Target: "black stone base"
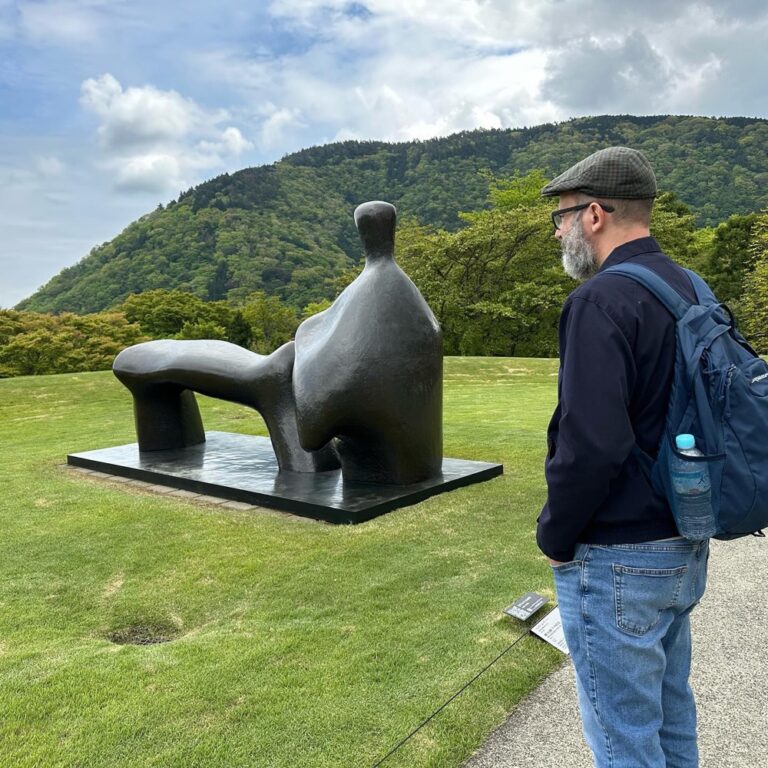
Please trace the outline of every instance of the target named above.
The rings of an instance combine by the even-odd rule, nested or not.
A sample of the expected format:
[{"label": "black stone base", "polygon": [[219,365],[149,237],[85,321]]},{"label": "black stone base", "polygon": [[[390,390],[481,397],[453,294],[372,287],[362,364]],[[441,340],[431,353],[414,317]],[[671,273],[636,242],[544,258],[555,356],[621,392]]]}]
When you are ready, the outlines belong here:
[{"label": "black stone base", "polygon": [[359,483],[342,483],[341,470],[316,473],[303,473],[279,471],[270,440],[265,437],[211,431],[205,443],[183,449],[139,453],[138,443],[67,455],[68,464],[116,475],[228,499],[282,510],[303,516],[335,523],[360,523],[395,509],[419,502],[431,496],[460,487],[487,480],[502,474],[503,466],[499,464],[444,458],[442,476],[409,486],[387,486]]}]

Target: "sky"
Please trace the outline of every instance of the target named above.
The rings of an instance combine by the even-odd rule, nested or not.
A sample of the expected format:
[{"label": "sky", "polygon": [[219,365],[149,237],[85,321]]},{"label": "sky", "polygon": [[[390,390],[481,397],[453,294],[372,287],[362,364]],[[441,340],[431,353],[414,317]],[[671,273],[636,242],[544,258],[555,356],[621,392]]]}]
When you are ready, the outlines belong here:
[{"label": "sky", "polygon": [[682,114],[768,117],[768,4],[763,0],[714,0],[710,2],[593,0],[271,0],[185,0],[0,0],[0,307],[9,308],[142,215],[177,197],[179,192],[222,173],[272,162],[300,148],[346,139],[399,141],[429,138],[475,128],[517,128],[597,114]]}]

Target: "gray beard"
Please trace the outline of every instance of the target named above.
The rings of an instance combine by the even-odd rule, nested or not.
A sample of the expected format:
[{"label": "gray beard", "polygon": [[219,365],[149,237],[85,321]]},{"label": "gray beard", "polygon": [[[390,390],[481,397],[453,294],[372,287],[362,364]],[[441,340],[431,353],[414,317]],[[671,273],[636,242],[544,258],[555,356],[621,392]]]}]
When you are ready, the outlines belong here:
[{"label": "gray beard", "polygon": [[571,228],[561,239],[562,261],[563,267],[567,275],[576,280],[587,280],[596,274],[599,268],[596,259],[596,255],[593,248],[587,241],[583,233],[580,220],[576,219]]}]

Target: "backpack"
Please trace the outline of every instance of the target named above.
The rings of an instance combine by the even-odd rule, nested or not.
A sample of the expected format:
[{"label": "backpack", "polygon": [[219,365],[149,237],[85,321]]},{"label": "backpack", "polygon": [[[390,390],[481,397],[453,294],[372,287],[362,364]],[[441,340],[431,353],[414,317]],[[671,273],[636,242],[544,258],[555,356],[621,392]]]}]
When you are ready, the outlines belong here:
[{"label": "backpack", "polygon": [[[632,450],[656,491],[667,499],[680,529],[678,504],[672,484],[671,465],[675,455],[684,461],[706,462],[711,482],[711,513],[714,517],[714,539],[732,539],[751,534],[763,536],[762,528],[768,527],[768,366],[737,331],[731,311],[718,301],[705,281],[693,271],[685,270],[692,282],[698,303],[692,304],[653,271],[640,265],[622,264],[603,270],[632,278],[653,293],[676,319],[676,350],[674,374],[664,433],[655,460],[637,446]],[[692,433],[702,457],[683,456],[675,446],[675,435]]]}]

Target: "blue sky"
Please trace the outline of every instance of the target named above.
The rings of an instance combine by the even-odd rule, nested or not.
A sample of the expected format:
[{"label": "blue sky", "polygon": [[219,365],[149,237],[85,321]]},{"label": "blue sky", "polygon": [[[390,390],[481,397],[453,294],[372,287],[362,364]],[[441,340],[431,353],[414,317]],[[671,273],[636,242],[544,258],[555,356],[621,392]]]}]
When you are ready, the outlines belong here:
[{"label": "blue sky", "polygon": [[466,129],[519,127],[591,114],[686,114],[768,116],[767,4],[753,0],[619,2],[615,0],[506,0],[284,0],[156,2],[112,0],[0,0],[0,307],[10,307],[138,217],[177,196],[179,191],[226,171],[272,162],[285,154],[310,145],[351,138],[399,141],[443,135]]}]

